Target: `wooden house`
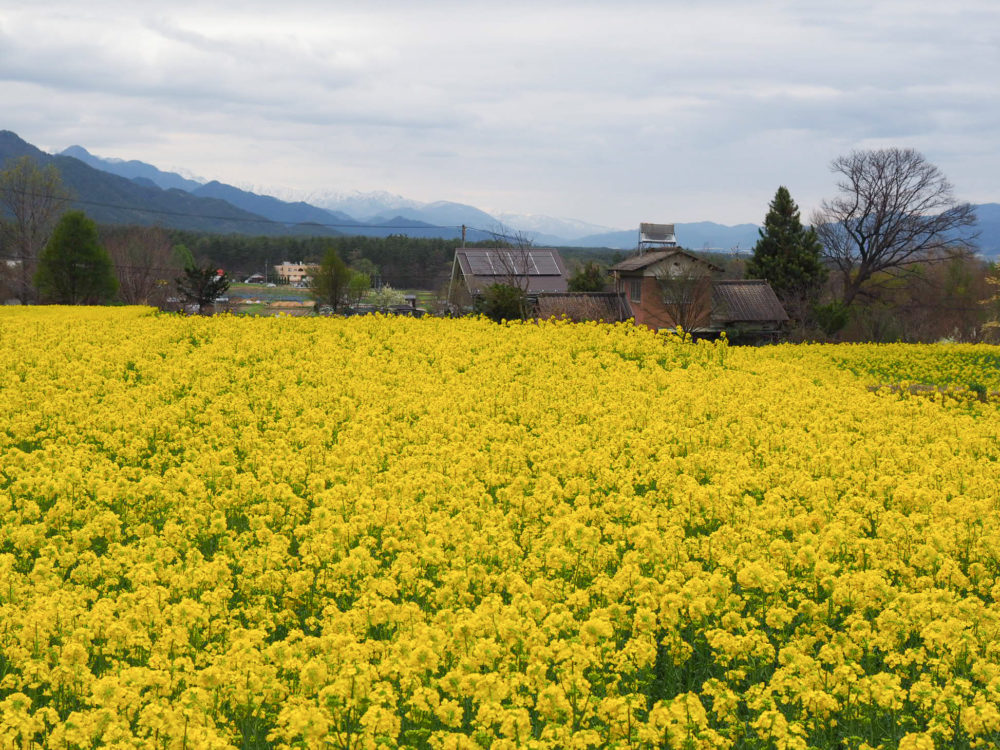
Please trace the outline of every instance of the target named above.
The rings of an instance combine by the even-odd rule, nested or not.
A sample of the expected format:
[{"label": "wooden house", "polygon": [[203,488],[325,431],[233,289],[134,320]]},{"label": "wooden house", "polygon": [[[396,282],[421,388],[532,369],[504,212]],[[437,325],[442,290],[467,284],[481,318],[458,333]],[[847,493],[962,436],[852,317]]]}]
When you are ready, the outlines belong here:
[{"label": "wooden house", "polygon": [[756,339],[775,339],[782,336],[785,325],[789,320],[787,313],[768,282],[756,279],[718,280],[713,284],[712,297],[712,309],[709,324],[703,328],[706,333],[717,333],[725,330],[730,338],[734,340],[749,338]]},{"label": "wooden house", "polygon": [[750,339],[773,339],[780,336],[788,317],[770,285],[763,280],[729,280],[721,278],[722,268],[678,248],[669,247],[638,254],[611,267],[615,288],[623,297],[636,324],[656,330],[680,327],[696,336],[715,337],[724,330],[731,338]]},{"label": "wooden house", "polygon": [[664,249],[648,251],[631,257],[609,268],[613,278],[615,290],[623,296],[636,323],[656,330],[681,326],[687,331],[708,324],[711,316],[711,293],[713,280],[722,273],[722,269],[679,248],[672,247]]}]

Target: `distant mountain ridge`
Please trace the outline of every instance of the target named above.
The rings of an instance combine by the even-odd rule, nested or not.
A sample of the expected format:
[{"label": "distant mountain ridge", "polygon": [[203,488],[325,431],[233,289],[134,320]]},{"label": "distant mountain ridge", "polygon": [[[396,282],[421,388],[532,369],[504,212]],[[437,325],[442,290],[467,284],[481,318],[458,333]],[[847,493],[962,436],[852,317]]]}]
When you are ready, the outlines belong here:
[{"label": "distant mountain ridge", "polygon": [[[636,246],[636,230],[616,230],[575,219],[556,219],[542,215],[492,214],[472,206],[450,201],[420,203],[389,192],[355,193],[318,192],[305,195],[310,200],[283,200],[303,194],[284,191],[283,198],[263,194],[265,188],[243,189],[217,182],[199,183],[141,162],[103,159],[92,154],[80,146],[72,146],[60,153],[79,158],[94,167],[147,184],[146,179],[165,188],[183,185],[194,196],[216,198],[276,222],[325,225],[340,232],[375,235],[405,226],[416,236],[429,236],[435,226],[440,234],[449,238],[459,236],[462,224],[467,227],[467,239],[488,239],[496,234],[521,233],[536,244],[630,250]],[[730,227],[710,222],[676,224],[680,242],[691,249],[746,249],[756,242],[757,226],[749,224]]]},{"label": "distant mountain ridge", "polygon": [[213,180],[190,191],[195,196],[225,200],[233,205],[275,221],[292,224],[299,223],[333,224],[362,224],[348,215],[319,208],[303,202],[285,202],[273,197],[245,191]]},{"label": "distant mountain ridge", "polygon": [[84,148],[74,144],[60,152],[59,156],[69,156],[77,159],[94,168],[132,180],[148,180],[165,190],[175,188],[193,192],[200,187],[203,183],[182,176],[176,173],[163,171],[153,166],[140,161],[132,160],[127,161],[115,159],[108,159],[94,156]]},{"label": "distant mountain ridge", "polygon": [[277,190],[272,188],[258,187],[253,191],[271,194],[284,200],[301,200],[328,210],[345,213],[361,221],[368,221],[387,213],[391,214],[400,209],[409,208],[420,208],[423,203],[384,191],[363,192],[357,191],[346,193],[331,191],[301,191]]},{"label": "distant mountain ridge", "polygon": [[[134,160],[127,161],[101,158],[76,145],[54,156],[41,151],[9,131],[0,131],[0,161],[28,154],[42,163],[55,163],[68,186],[76,192],[82,208],[98,222],[154,224],[210,232],[272,235],[289,234],[384,236],[400,232],[416,237],[458,238],[465,224],[469,241],[488,239],[500,232],[521,232],[537,244],[585,248],[635,249],[638,230],[611,230],[583,221],[534,215],[492,214],[472,206],[448,201],[425,204],[386,192],[356,193],[314,192],[312,200],[287,200],[215,181],[205,183]],[[675,227],[679,242],[691,250],[750,252],[758,239],[758,226],[751,224],[728,226],[712,222],[676,222]],[[981,253],[988,257],[1000,257],[1000,203],[976,205]],[[355,213],[342,209],[349,205]]]},{"label": "distant mountain ridge", "polygon": [[[107,160],[92,154],[80,146],[71,146],[59,154],[81,158],[92,167],[130,178],[138,184],[147,185],[153,183],[166,190],[180,185],[193,196],[223,200],[236,207],[280,224],[297,225],[300,231],[312,226],[324,229],[322,233],[382,236],[395,232],[403,232],[418,237],[460,238],[462,225],[485,225],[484,229],[467,229],[467,237],[472,240],[490,239],[495,219],[473,207],[444,201],[425,205],[387,194],[372,194],[367,208],[381,210],[360,220],[342,211],[314,205],[301,201],[288,201],[215,181],[201,183],[189,180],[175,173],[162,171],[151,165],[135,161]],[[391,206],[401,204],[400,208],[386,210],[385,202]],[[383,196],[391,198],[383,202],[378,199]]]},{"label": "distant mountain ridge", "polygon": [[26,142],[10,131],[0,131],[0,165],[19,157],[30,156],[42,165],[52,164],[59,170],[64,183],[75,196],[72,207],[82,209],[97,222],[107,224],[159,224],[175,228],[219,233],[288,234],[289,229],[256,214],[242,210],[223,200],[197,197],[180,188],[162,189],[143,176],[133,180],[92,167],[75,157],[49,154]]},{"label": "distant mountain ridge", "polygon": [[[712,222],[675,223],[675,231],[679,244],[691,250],[748,252],[752,250],[758,238],[758,226],[753,224],[743,224],[732,226],[723,225]],[[621,249],[635,249],[638,243],[638,229],[587,236],[574,241],[573,245],[581,247],[609,247]]]},{"label": "distant mountain ridge", "polygon": [[977,225],[976,229],[979,233],[978,243],[980,254],[995,259],[1000,258],[1000,203],[989,203],[976,205]]}]

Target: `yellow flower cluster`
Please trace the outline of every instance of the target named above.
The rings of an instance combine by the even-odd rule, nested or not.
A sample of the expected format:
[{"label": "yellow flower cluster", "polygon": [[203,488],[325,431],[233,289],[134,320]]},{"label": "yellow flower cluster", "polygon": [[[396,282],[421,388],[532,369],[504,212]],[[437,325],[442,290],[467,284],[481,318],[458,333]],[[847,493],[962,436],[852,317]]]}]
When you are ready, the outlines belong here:
[{"label": "yellow flower cluster", "polygon": [[881,385],[904,383],[971,390],[980,396],[1000,390],[1000,351],[996,346],[988,345],[955,344],[939,346],[915,346],[903,344],[885,344],[881,345],[842,345],[832,348],[831,359],[840,366]]},{"label": "yellow flower cluster", "polygon": [[546,323],[496,325],[482,320],[175,317],[144,309],[0,309],[0,747],[575,748],[876,748],[991,747],[1000,742],[1000,412],[995,401],[926,399],[868,388],[874,382],[990,383],[996,373],[967,372],[960,363],[993,355],[985,348],[788,346],[748,349],[688,342],[626,325]]}]

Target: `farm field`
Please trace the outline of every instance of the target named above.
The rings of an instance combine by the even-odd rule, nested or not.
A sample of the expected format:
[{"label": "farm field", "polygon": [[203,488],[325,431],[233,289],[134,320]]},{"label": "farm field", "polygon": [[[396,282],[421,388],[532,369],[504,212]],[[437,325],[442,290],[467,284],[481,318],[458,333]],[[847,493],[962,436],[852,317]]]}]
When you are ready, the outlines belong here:
[{"label": "farm field", "polygon": [[[275,315],[304,316],[313,314],[315,303],[308,289],[298,288],[288,285],[271,287],[261,284],[251,284],[233,283],[229,290],[228,303],[224,306],[227,311],[239,315]],[[439,301],[436,293],[425,290],[397,290],[402,294],[411,294],[416,297],[417,306],[431,310]]]},{"label": "farm field", "polygon": [[655,748],[970,748],[1000,744],[1000,349],[983,345],[779,346],[754,349],[692,343],[623,325],[549,323],[496,325],[480,319],[181,317],[139,308],[0,308],[0,747],[291,748]]},{"label": "farm field", "polygon": [[256,284],[232,283],[229,288],[226,308],[234,314],[263,315],[301,315],[312,314],[314,304],[307,290],[288,285],[272,286]]}]

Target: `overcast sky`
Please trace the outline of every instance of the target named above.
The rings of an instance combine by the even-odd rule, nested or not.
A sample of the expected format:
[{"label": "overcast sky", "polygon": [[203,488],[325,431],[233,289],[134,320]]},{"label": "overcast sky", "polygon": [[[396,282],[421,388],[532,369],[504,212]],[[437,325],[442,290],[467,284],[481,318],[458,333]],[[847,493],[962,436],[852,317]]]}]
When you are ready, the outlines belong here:
[{"label": "overcast sky", "polygon": [[892,145],[916,147],[945,172],[963,201],[1000,202],[1000,3],[995,0],[807,0],[771,3],[748,0],[560,2],[556,0],[428,2],[413,0],[187,2],[0,0],[0,126],[49,151],[80,144],[98,156],[140,160],[230,183],[312,191],[385,190],[421,201],[452,200],[495,211],[544,214],[630,229],[642,221],[760,222],[778,185],[786,184],[806,215],[835,189],[829,160],[852,149]]}]

